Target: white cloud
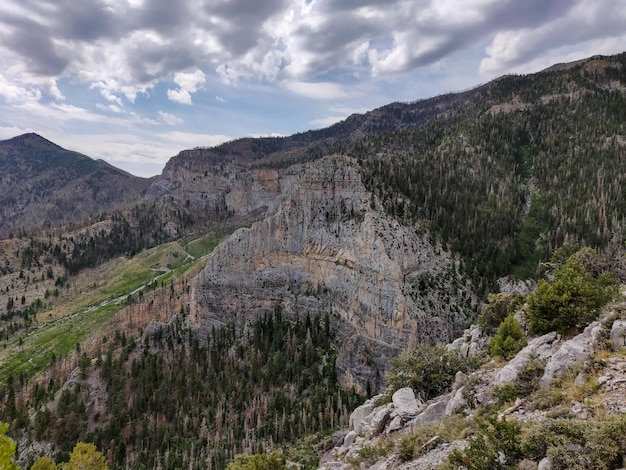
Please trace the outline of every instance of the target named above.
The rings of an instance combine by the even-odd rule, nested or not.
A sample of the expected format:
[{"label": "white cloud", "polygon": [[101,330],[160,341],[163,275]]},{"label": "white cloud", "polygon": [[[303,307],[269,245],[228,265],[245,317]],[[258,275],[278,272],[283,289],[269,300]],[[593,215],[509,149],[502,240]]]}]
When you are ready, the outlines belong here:
[{"label": "white cloud", "polygon": [[181,118],[169,113],[163,111],[159,111],[158,113],[162,121],[171,126],[177,126],[183,124],[184,120]]},{"label": "white cloud", "polygon": [[[174,155],[183,147],[216,143],[231,131],[245,136],[269,129],[291,130],[300,125],[326,126],[348,116],[351,108],[403,99],[408,100],[470,86],[501,73],[534,71],[562,61],[623,51],[626,40],[626,0],[335,0],[224,0],[218,1],[172,0],[27,0],[3,0],[0,4],[0,96],[4,105],[0,110],[0,125],[7,127],[53,129],[59,137],[77,127],[83,132],[112,136],[119,131],[152,142],[166,123],[186,133],[169,135],[169,141],[161,145]],[[202,126],[216,126],[204,138],[193,132],[199,120],[173,103],[201,105],[191,110],[224,119],[203,119]],[[259,115],[276,96],[284,98],[279,111],[261,125]],[[103,103],[92,109],[86,87],[101,93]],[[139,155],[126,139],[115,151]],[[229,106],[219,106],[227,95]],[[306,99],[289,101],[296,95]],[[97,141],[102,147],[107,136]],[[198,92],[209,88],[213,94]]]},{"label": "white cloud", "polygon": [[344,119],[347,116],[327,116],[329,117],[320,118],[310,121],[310,125],[314,128],[319,129],[323,128],[328,127]]},{"label": "white cloud", "polygon": [[177,89],[168,89],[167,92],[168,99],[183,104],[192,104],[191,94],[195,93],[199,89],[206,83],[206,75],[199,69],[197,69],[192,72],[185,72],[177,73],[174,77],[174,81],[180,87]]},{"label": "white cloud", "polygon": [[[537,70],[533,67],[527,67],[529,63],[542,63],[546,67],[556,62],[569,60],[562,54],[565,49],[573,47],[578,50],[579,54],[568,55],[570,60],[580,59],[590,54],[620,52],[624,50],[624,39],[626,28],[626,0],[603,0],[589,1],[578,1],[565,15],[554,18],[550,21],[531,27],[504,30],[495,34],[491,43],[486,49],[487,57],[483,58],[480,64],[480,72],[486,75],[494,75],[512,71],[522,65],[526,72]],[[601,47],[585,53],[587,44],[592,40],[597,47],[599,38],[606,44],[613,44],[605,49]]]},{"label": "white cloud", "polygon": [[112,112],[118,114],[124,112],[124,109],[116,105],[112,104],[108,105],[104,105],[100,103],[98,103],[97,105],[96,103],[96,108],[106,112]]},{"label": "white cloud", "polygon": [[7,101],[16,103],[38,101],[41,99],[41,91],[36,88],[27,88],[16,85],[10,82],[0,73],[0,96],[4,97]]},{"label": "white cloud", "polygon": [[34,130],[29,128],[25,129],[20,128],[16,126],[10,127],[0,127],[0,140],[6,140],[25,133],[34,132]]},{"label": "white cloud", "polygon": [[333,100],[341,98],[346,98],[348,94],[343,86],[339,84],[330,82],[311,82],[289,81],[282,84],[284,87],[291,92],[308,98],[324,100]]},{"label": "white cloud", "polygon": [[176,90],[168,89],[167,94],[169,100],[183,104],[191,105],[192,103],[191,95],[188,91],[180,89]]}]

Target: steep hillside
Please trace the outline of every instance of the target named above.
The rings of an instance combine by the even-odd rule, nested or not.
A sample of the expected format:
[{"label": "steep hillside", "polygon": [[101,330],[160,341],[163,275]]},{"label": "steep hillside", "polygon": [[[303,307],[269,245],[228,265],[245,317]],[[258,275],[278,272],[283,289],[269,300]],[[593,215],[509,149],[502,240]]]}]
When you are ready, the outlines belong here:
[{"label": "steep hillside", "polygon": [[260,220],[273,197],[281,193],[294,179],[285,173],[290,164],[313,160],[330,153],[339,153],[358,158],[366,187],[377,195],[391,215],[410,224],[416,221],[462,257],[464,269],[474,277],[475,284],[487,292],[500,276],[514,274],[522,278],[533,274],[541,259],[565,241],[604,246],[623,231],[623,178],[626,173],[626,53],[610,57],[596,57],[529,75],[503,77],[468,91],[410,103],[394,103],[361,115],[355,115],[326,129],[281,138],[245,139],[224,144],[216,148],[187,150],[172,159],[148,191],[151,198],[183,208],[187,217],[197,223],[231,219]]},{"label": "steep hillside", "polygon": [[564,69],[525,76],[506,76],[482,88],[477,108],[444,115],[414,130],[401,130],[366,138],[344,150],[362,162],[366,186],[378,196],[389,213],[406,220],[428,221],[433,232],[467,263],[466,267],[476,280],[491,285],[501,276],[513,274],[523,278],[534,274],[540,260],[545,260],[551,251],[565,242],[576,242],[599,247],[622,242],[625,222],[626,132],[626,54],[608,58],[594,58]]},{"label": "steep hillside", "polygon": [[11,232],[16,233],[19,228],[37,228],[64,225],[106,212],[129,208],[136,203],[150,183],[149,179],[135,177],[100,160],[94,160],[81,154],[64,149],[35,134],[27,134],[0,142],[0,236],[6,237]]},{"label": "steep hillside", "polygon": [[[625,347],[626,331],[624,285],[619,292],[604,280],[615,277],[605,270],[610,264],[588,247],[566,258],[562,250],[550,260],[552,274],[528,295],[497,294],[484,308],[479,321],[451,344],[432,348],[422,347],[404,353],[394,361],[385,393],[368,400],[351,413],[350,428],[330,438],[319,468],[348,470],[357,466],[376,469],[431,470],[506,468],[531,469],[623,469],[626,456],[626,351]],[[538,325],[537,318],[550,319],[559,310],[567,310],[557,331]],[[585,288],[594,285],[614,300],[600,310],[596,302],[593,291]],[[497,310],[504,319],[494,332],[488,326]],[[554,289],[564,295],[560,300],[550,297]],[[549,298],[546,311],[537,307]],[[577,312],[587,320],[575,319]]]}]

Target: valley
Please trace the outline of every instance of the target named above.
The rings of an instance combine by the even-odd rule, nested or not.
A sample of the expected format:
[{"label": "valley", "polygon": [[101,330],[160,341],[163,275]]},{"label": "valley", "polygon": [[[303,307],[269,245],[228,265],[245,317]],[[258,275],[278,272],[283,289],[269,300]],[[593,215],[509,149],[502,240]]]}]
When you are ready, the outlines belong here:
[{"label": "valley", "polygon": [[[570,410],[570,398],[607,432],[626,429],[606,400],[600,377],[624,354],[618,333],[624,314],[626,193],[626,54],[593,58],[527,75],[509,75],[467,91],[409,103],[393,103],[325,128],[285,137],[244,138],[215,147],[184,150],[170,159],[160,177],[139,179],[30,134],[1,142],[0,299],[0,420],[10,424],[9,435],[18,442],[17,460],[26,469],[43,455],[65,463],[77,442],[92,442],[113,468],[234,468],[241,453],[271,460],[277,450],[290,468],[401,468],[435,450],[443,456],[436,465],[469,465],[464,449],[479,445],[471,433],[484,432],[492,446],[513,464],[562,455],[555,425],[555,441],[542,446],[529,439],[527,456],[518,447],[498,448],[490,431],[520,433],[499,418],[546,410],[541,419],[582,416]],[[602,321],[584,347],[588,354],[562,373],[541,380],[553,355],[597,321]],[[492,380],[530,345],[551,334],[542,364],[525,362],[524,382]],[[392,395],[403,387],[418,393],[412,412],[404,413]],[[615,438],[610,457],[597,456],[599,465],[613,465],[626,456],[626,446]],[[428,429],[430,444],[418,435],[424,424],[451,422],[456,432]],[[71,195],[78,191],[90,197],[75,212]],[[576,445],[598,442],[584,428]],[[569,392],[556,396],[551,380],[564,382]],[[433,379],[434,389],[420,389]],[[435,468],[431,459],[420,468]]]}]

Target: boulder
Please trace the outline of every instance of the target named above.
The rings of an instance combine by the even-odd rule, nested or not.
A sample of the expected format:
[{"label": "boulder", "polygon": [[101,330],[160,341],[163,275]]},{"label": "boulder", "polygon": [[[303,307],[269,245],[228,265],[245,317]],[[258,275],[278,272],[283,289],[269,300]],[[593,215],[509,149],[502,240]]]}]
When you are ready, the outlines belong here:
[{"label": "boulder", "polygon": [[483,353],[487,350],[489,339],[486,335],[484,335],[480,327],[476,325],[471,325],[470,328],[466,329],[461,337],[458,338],[448,345],[449,350],[456,350],[463,357],[468,357],[477,356]]},{"label": "boulder", "polygon": [[353,444],[356,437],[357,437],[357,433],[355,431],[351,431],[346,434],[346,435],[343,442],[343,446],[344,448],[348,448]]},{"label": "boulder", "polygon": [[467,401],[464,395],[465,388],[461,387],[453,393],[451,398],[448,402],[444,411],[444,416],[449,416],[455,413],[463,408],[467,405]]},{"label": "boulder", "polygon": [[494,383],[498,387],[515,381],[520,373],[527,367],[531,360],[535,357],[542,361],[546,361],[552,353],[552,347],[556,337],[556,333],[552,332],[532,340],[506,365],[499,371],[495,378]]},{"label": "boulder", "polygon": [[393,404],[398,415],[402,417],[406,421],[419,413],[420,406],[415,396],[414,391],[409,387],[398,389],[393,395],[392,400]]},{"label": "boulder", "polygon": [[389,404],[382,406],[375,409],[372,414],[369,426],[372,436],[376,436],[382,433],[390,419],[391,412],[393,408],[393,404]]},{"label": "boulder", "polygon": [[613,323],[610,334],[610,338],[612,342],[614,350],[620,350],[626,346],[626,320],[617,320]]},{"label": "boulder", "polygon": [[355,431],[357,435],[361,435],[369,428],[369,424],[374,407],[373,403],[368,400],[364,404],[359,406],[352,412],[350,416],[349,423],[350,429]]},{"label": "boulder", "polygon": [[453,394],[447,394],[440,397],[435,401],[429,404],[426,409],[411,421],[411,427],[414,428],[439,420],[444,417],[447,406]]},{"label": "boulder", "polygon": [[594,348],[594,344],[602,328],[600,323],[596,321],[587,326],[582,333],[569,340],[564,342],[548,361],[543,375],[539,382],[539,387],[547,387],[555,377],[559,377],[568,369],[576,363],[589,357],[593,352]]},{"label": "boulder", "polygon": [[537,468],[539,470],[551,470],[552,468],[552,460],[550,457],[546,457],[540,461]]},{"label": "boulder", "polygon": [[387,434],[401,430],[403,427],[403,421],[400,415],[393,417],[385,432]]}]

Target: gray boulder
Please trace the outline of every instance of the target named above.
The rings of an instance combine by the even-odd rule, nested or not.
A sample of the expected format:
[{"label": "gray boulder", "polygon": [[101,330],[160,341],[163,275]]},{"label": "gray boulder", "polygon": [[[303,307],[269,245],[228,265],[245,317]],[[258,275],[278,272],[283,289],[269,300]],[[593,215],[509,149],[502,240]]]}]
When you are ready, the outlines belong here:
[{"label": "gray boulder", "polygon": [[540,461],[537,468],[539,470],[551,470],[552,468],[552,460],[550,457],[546,457]]},{"label": "gray boulder", "polygon": [[542,361],[546,361],[552,353],[552,347],[556,337],[556,332],[551,332],[547,334],[532,340],[506,365],[499,371],[495,378],[494,382],[496,386],[501,386],[515,381],[520,373],[527,367],[531,360],[535,357]]},{"label": "gray boulder", "polygon": [[376,436],[382,433],[390,420],[391,412],[393,409],[393,404],[388,404],[377,408],[374,410],[371,416],[369,427],[372,436]]},{"label": "gray boulder", "polygon": [[539,382],[539,387],[547,387],[555,377],[559,377],[568,369],[577,362],[586,359],[593,353],[595,342],[602,328],[600,323],[596,321],[587,326],[582,333],[563,343],[555,354],[547,361],[544,373]]},{"label": "gray boulder", "polygon": [[435,401],[429,404],[426,409],[412,420],[410,424],[412,429],[437,421],[443,418],[448,404],[453,394],[449,393],[440,397]]},{"label": "gray boulder", "polygon": [[465,397],[465,387],[461,387],[453,393],[451,398],[446,405],[444,416],[449,416],[459,411],[467,406],[467,401]]},{"label": "gray boulder", "polygon": [[369,427],[369,420],[371,419],[371,415],[374,409],[374,406],[372,402],[368,400],[364,404],[359,406],[352,412],[350,416],[349,423],[350,429],[355,431],[358,435],[362,435]]},{"label": "gray boulder", "polygon": [[346,434],[346,435],[343,442],[343,447],[345,448],[349,448],[354,442],[357,436],[357,434],[355,431],[351,431]]},{"label": "gray boulder", "polygon": [[419,413],[420,406],[415,396],[414,391],[409,387],[398,389],[392,396],[392,400],[396,413],[405,420],[407,420],[415,416]]},{"label": "gray boulder", "polygon": [[613,346],[615,350],[620,350],[626,346],[626,320],[616,320],[613,324],[610,334],[610,338],[612,342]]}]

